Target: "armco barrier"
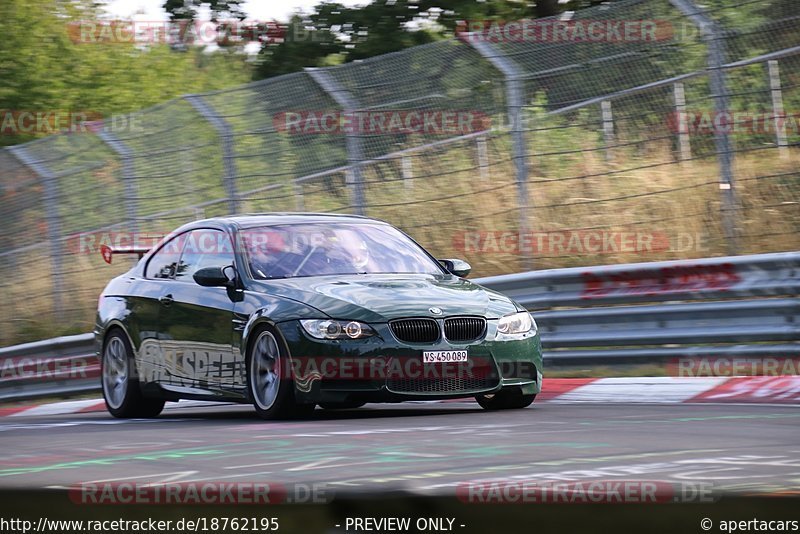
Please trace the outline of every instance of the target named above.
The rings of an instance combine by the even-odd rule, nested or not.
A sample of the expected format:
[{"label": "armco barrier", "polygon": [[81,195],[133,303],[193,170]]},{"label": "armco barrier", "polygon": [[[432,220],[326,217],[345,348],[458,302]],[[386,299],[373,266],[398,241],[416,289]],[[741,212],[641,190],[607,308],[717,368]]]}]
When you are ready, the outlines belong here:
[{"label": "armco barrier", "polygon": [[[792,358],[800,355],[800,252],[759,255],[537,271],[474,280],[514,298],[533,312],[539,326],[545,351],[545,362],[550,365],[612,365],[628,363],[657,362],[682,357]],[[50,395],[65,396],[99,389],[99,371],[91,333],[25,344],[0,350],[0,400],[19,399]]]},{"label": "armco barrier", "polygon": [[28,343],[6,348],[0,348],[0,401],[48,396],[64,396],[83,393],[99,389],[99,363],[94,350],[94,334],[81,334]]},{"label": "armco barrier", "polygon": [[800,300],[800,252],[757,255],[549,270],[487,278],[476,281],[512,297],[532,311],[540,328],[547,363],[554,365],[644,363],[683,357],[789,358],[800,355]]},{"label": "armco barrier", "polygon": [[581,307],[673,301],[710,301],[739,298],[746,299],[763,297],[796,296],[800,287],[800,252],[770,254],[631,264],[546,270],[484,278],[475,281],[508,295],[532,310],[566,307]]}]

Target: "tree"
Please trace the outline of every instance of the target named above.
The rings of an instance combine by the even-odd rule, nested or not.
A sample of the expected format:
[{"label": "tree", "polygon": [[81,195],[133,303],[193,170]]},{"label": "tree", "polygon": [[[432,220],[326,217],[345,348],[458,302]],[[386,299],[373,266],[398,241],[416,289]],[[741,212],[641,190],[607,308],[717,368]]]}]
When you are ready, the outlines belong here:
[{"label": "tree", "polygon": [[[250,75],[243,56],[204,53],[200,48],[177,53],[164,44],[150,43],[145,46],[124,42],[83,41],[74,23],[99,20],[103,14],[93,0],[77,0],[69,2],[53,2],[49,0],[1,0],[0,5],[0,31],[5,36],[0,45],[0,109],[11,113],[23,111],[44,113],[56,111],[79,112],[98,117],[133,112],[183,94],[228,87],[246,81]],[[30,132],[5,132],[0,138],[0,145],[14,144],[47,134],[46,128]]]},{"label": "tree", "polygon": [[254,77],[260,79],[298,71],[305,67],[316,67],[331,63],[331,56],[335,56],[335,61],[353,61],[400,50],[408,47],[427,43],[453,35],[465,21],[500,20],[507,21],[556,15],[567,9],[577,9],[600,3],[596,0],[571,0],[567,5],[555,0],[538,0],[534,2],[522,2],[511,0],[489,0],[482,2],[458,0],[373,0],[364,6],[349,7],[333,2],[323,2],[317,5],[311,13],[302,16],[296,15],[289,21],[283,41],[278,43],[264,43],[259,55],[259,65]]},{"label": "tree", "polygon": [[230,19],[245,19],[245,14],[241,5],[242,0],[165,0],[163,7],[168,14],[171,20],[185,20],[192,21],[196,20],[201,7],[205,6],[211,11],[211,20],[216,21]]}]

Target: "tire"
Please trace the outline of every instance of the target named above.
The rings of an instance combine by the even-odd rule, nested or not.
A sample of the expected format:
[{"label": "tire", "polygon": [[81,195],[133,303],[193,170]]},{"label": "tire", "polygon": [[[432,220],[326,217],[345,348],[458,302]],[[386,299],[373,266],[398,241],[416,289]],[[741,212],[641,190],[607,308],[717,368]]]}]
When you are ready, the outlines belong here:
[{"label": "tire", "polygon": [[366,402],[360,401],[346,401],[342,402],[337,402],[321,403],[319,406],[324,409],[329,410],[350,409],[354,409],[362,407],[366,404]]},{"label": "tire", "polygon": [[483,409],[490,410],[519,409],[528,407],[535,401],[536,394],[523,394],[521,388],[514,388],[512,389],[506,389],[494,394],[479,395],[475,397],[476,400]]},{"label": "tire", "polygon": [[111,415],[118,418],[152,418],[158,416],[164,408],[165,403],[163,399],[148,398],[143,396],[135,370],[134,352],[128,339],[122,329],[116,328],[110,332],[104,343],[101,358],[101,384],[106,407]]},{"label": "tire", "polygon": [[270,420],[307,417],[315,409],[315,404],[298,404],[295,399],[293,379],[291,375],[288,350],[277,331],[268,325],[255,330],[246,357],[248,394],[258,415],[263,419]]}]

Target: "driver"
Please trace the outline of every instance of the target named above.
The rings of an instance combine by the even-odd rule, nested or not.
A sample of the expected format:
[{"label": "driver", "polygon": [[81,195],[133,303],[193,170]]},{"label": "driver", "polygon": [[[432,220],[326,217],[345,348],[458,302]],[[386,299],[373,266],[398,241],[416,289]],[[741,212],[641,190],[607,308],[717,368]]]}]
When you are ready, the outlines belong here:
[{"label": "driver", "polygon": [[330,243],[328,256],[332,263],[337,263],[341,272],[351,272],[356,273],[367,272],[370,259],[370,255],[369,248],[366,242],[359,232],[351,229],[337,229],[334,235],[329,238]]},{"label": "driver", "polygon": [[261,230],[256,230],[247,235],[243,235],[248,250],[251,269],[253,273],[263,278],[274,278],[286,276],[290,274],[289,270],[284,267],[288,255],[292,253],[291,245],[287,243],[286,232],[276,229],[267,231]]}]

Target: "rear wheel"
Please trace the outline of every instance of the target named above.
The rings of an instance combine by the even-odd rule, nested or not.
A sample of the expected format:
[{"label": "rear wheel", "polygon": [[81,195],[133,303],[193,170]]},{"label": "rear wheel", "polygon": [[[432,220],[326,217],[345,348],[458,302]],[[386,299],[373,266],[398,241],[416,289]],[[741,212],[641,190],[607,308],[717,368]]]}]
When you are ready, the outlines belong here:
[{"label": "rear wheel", "polygon": [[105,340],[101,361],[101,371],[103,395],[107,409],[115,418],[150,418],[159,415],[165,406],[165,400],[144,397],[141,392],[138,379],[135,375],[135,366],[132,347],[125,334],[119,329],[114,329]]},{"label": "rear wheel", "polygon": [[255,409],[259,416],[267,420],[307,416],[314,410],[315,404],[298,404],[295,399],[293,381],[290,370],[288,351],[279,340],[278,335],[272,328],[266,326],[255,332],[247,359],[247,369],[249,393]]},{"label": "rear wheel", "polygon": [[493,394],[479,395],[475,397],[480,406],[487,410],[518,409],[529,407],[535,401],[536,394],[523,394],[521,388],[512,388],[510,389],[505,389]]}]

